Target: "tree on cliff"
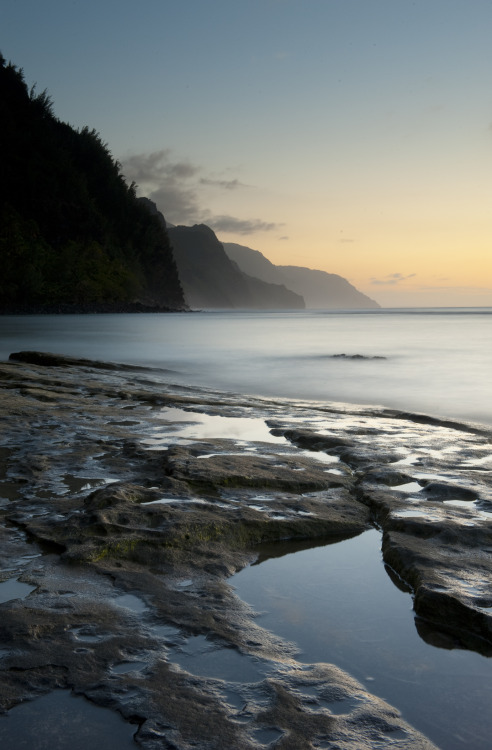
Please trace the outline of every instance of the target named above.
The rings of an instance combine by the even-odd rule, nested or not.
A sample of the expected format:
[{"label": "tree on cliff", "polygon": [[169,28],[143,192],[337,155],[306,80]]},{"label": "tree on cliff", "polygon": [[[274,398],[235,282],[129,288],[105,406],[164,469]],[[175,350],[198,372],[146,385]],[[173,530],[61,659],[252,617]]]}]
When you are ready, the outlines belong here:
[{"label": "tree on cliff", "polygon": [[6,61],[0,53],[0,141],[3,145],[2,162],[3,179],[0,183],[0,311],[54,308],[75,305],[89,309],[123,309],[136,303],[152,308],[179,309],[184,307],[183,295],[174,259],[165,228],[136,197],[134,186],[127,185],[118,165],[96,131],[87,127],[77,130],[55,118],[52,100],[45,91],[37,95],[34,87],[29,91],[21,70]]}]

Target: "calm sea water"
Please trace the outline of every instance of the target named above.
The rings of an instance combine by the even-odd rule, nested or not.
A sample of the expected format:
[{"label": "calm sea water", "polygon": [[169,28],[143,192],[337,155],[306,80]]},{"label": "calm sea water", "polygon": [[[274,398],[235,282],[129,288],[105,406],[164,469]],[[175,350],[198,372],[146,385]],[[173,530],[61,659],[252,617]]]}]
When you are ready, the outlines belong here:
[{"label": "calm sea water", "polygon": [[0,316],[0,360],[19,349],[34,349],[107,360],[150,365],[176,370],[168,379],[227,390],[261,395],[385,406],[492,424],[492,308],[448,309],[359,311],[233,312],[228,311],[181,314],[30,316]]}]

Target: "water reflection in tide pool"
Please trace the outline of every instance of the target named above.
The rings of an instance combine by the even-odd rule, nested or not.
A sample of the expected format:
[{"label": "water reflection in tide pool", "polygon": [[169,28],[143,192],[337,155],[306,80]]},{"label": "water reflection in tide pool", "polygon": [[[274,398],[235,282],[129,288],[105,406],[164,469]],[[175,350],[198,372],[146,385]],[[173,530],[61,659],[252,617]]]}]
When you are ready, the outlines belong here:
[{"label": "water reflection in tide pool", "polygon": [[358,537],[331,545],[303,550],[290,555],[288,544],[279,544],[265,549],[257,564],[243,570],[232,579],[237,595],[261,613],[258,624],[299,645],[301,662],[326,662],[336,664],[365,684],[369,691],[383,698],[401,711],[405,719],[425,734],[443,750],[489,750],[492,733],[492,661],[474,652],[436,648],[420,638],[416,628],[410,595],[398,589],[387,575],[381,560],[379,532],[371,530]]},{"label": "water reflection in tide pool", "polygon": [[137,747],[133,739],[138,727],[127,722],[116,712],[96,706],[83,698],[72,695],[69,690],[56,690],[35,700],[23,703],[15,707],[5,715],[0,717],[0,747],[4,750],[85,750],[92,748],[99,750],[130,750]]},{"label": "water reflection in tide pool", "polygon": [[170,441],[169,439],[172,434],[172,442],[191,441],[223,438],[241,442],[248,441],[255,441],[282,444],[288,444],[283,436],[274,436],[263,419],[251,417],[233,417],[217,415],[211,415],[204,412],[189,411],[174,407],[166,407],[161,410],[160,415],[165,422],[163,430],[156,429],[152,438],[142,441],[147,444],[157,448],[161,441],[166,448]]}]

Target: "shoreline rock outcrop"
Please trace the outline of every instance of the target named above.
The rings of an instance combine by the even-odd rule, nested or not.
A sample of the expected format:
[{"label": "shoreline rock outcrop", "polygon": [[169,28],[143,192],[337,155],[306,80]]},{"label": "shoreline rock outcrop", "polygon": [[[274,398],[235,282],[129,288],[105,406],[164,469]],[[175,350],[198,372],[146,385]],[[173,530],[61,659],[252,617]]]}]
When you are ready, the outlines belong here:
[{"label": "shoreline rock outcrop", "polygon": [[[0,365],[0,405],[7,421],[0,448],[0,580],[19,589],[18,596],[1,602],[0,711],[15,711],[18,704],[58,689],[87,697],[95,706],[110,708],[135,724],[135,740],[140,747],[187,749],[198,742],[203,747],[246,750],[265,746],[266,736],[281,750],[335,746],[357,749],[387,744],[394,736],[404,750],[430,750],[435,746],[404,721],[399,713],[335,666],[299,663],[296,647],[259,626],[250,607],[236,597],[227,578],[256,558],[260,543],[289,539],[315,544],[356,536],[376,522],[382,528],[384,561],[415,591],[415,608],[426,641],[487,653],[492,649],[490,602],[485,588],[491,574],[491,522],[475,516],[486,512],[491,495],[486,472],[468,471],[466,462],[489,451],[488,436],[382,416],[373,418],[371,429],[364,429],[357,417],[335,409],[292,404],[294,420],[274,402],[169,385],[154,370],[134,372],[123,367],[38,353],[23,353]],[[271,431],[258,441],[222,434],[205,438],[194,437],[190,413],[197,423],[215,416],[265,420]],[[221,658],[237,659],[236,680],[205,677],[177,665],[180,653],[195,640]],[[461,481],[436,483],[423,476],[450,466],[448,454],[436,458],[434,448],[452,434],[464,442]],[[400,438],[388,446],[388,436],[397,424]],[[446,505],[457,494],[468,507]],[[407,461],[410,451],[421,451],[418,464]],[[180,414],[187,414],[186,429],[180,433]],[[331,427],[319,430],[322,415]],[[314,408],[317,428],[310,426]]]}]

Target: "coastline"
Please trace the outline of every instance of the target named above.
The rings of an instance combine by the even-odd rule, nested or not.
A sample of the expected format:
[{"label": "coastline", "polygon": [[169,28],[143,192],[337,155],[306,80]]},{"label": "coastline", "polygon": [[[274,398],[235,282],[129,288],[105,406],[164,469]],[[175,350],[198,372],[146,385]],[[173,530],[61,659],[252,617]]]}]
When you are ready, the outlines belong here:
[{"label": "coastline", "polygon": [[[251,748],[265,746],[260,732],[276,731],[277,748],[311,748],[322,740],[357,749],[398,735],[401,748],[430,748],[434,745],[403,721],[398,712],[333,665],[299,665],[294,646],[259,628],[249,608],[236,598],[227,580],[236,571],[254,560],[258,543],[287,538],[320,542],[356,536],[375,523],[382,529],[384,561],[415,591],[415,612],[427,622],[429,638],[489,655],[492,651],[492,601],[487,600],[492,563],[477,551],[492,545],[491,523],[487,515],[492,506],[485,459],[490,455],[488,430],[439,419],[420,424],[413,414],[384,410],[371,417],[293,401],[291,413],[273,399],[225,395],[213,390],[166,384],[146,368],[101,367],[57,355],[48,365],[26,355],[23,362],[0,363],[1,400],[8,427],[1,448],[2,577],[33,588],[27,596],[2,603],[2,635],[7,652],[0,664],[0,704],[3,710],[58,688],[84,695],[96,705],[110,707],[135,724],[139,746],[187,748],[195,740],[214,748]],[[236,654],[246,673],[255,664],[259,679],[239,684],[202,678],[173,667],[173,655],[186,638],[204,636],[222,651]],[[455,482],[427,480],[419,474],[443,473],[449,457],[435,455],[438,446],[452,446],[458,436],[474,469],[464,468]],[[200,416],[253,422],[259,437],[231,436],[215,426],[216,434],[200,431]],[[400,488],[416,480],[434,518],[407,515],[408,491]],[[140,601],[132,609],[118,604],[119,598],[131,595]],[[358,698],[347,713],[336,713],[336,705]],[[239,696],[234,706],[220,693],[226,688]],[[252,506],[257,495],[267,498],[261,510]],[[444,506],[449,499],[461,497],[462,506]],[[184,438],[181,425],[189,421],[191,436]],[[145,667],[132,672],[131,663],[141,659]],[[321,417],[330,423],[330,429],[318,429]],[[129,671],[114,672],[120,664],[130,664]],[[33,541],[38,555],[28,560]],[[418,466],[409,459],[420,450]]]},{"label": "coastline", "polygon": [[189,307],[175,308],[164,307],[140,302],[126,302],[100,303],[72,303],[40,304],[38,305],[31,303],[23,305],[13,305],[0,308],[0,316],[35,315],[69,315],[90,314],[163,313],[190,312]]},{"label": "coastline", "polygon": [[114,314],[5,316],[0,319],[2,331],[0,360],[7,359],[12,351],[38,349],[72,356],[175,369],[177,382],[224,391],[262,395],[266,397],[338,404],[384,407],[492,426],[489,377],[492,366],[492,352],[487,345],[492,334],[490,314],[477,320],[472,316],[371,315],[301,313],[231,313],[221,312],[191,314]]}]

